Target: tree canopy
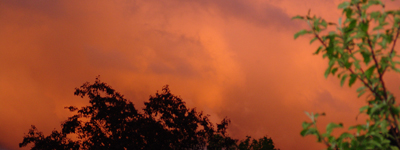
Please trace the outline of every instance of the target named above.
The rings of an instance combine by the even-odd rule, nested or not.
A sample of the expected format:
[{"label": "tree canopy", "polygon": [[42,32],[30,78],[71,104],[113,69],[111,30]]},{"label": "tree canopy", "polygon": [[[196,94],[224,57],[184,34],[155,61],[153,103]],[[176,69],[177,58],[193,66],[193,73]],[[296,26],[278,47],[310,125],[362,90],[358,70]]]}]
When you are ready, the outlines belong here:
[{"label": "tree canopy", "polygon": [[[157,92],[154,96],[150,96],[149,101],[145,102],[145,107],[142,111],[138,111],[135,107],[133,103],[128,100],[121,94],[115,91],[112,87],[96,78],[94,84],[86,83],[76,89],[74,94],[83,98],[88,97],[90,105],[79,108],[74,106],[64,107],[75,114],[61,124],[61,131],[53,130],[51,134],[47,136],[38,131],[36,127],[32,125],[28,133],[24,137],[19,146],[24,147],[33,142],[32,150],[41,149],[111,149],[115,150],[124,149],[147,149],[180,150],[197,150],[206,148],[211,150],[232,149],[238,149],[238,140],[229,137],[226,130],[230,120],[226,118],[221,121],[215,128],[213,123],[208,119],[209,115],[205,115],[194,108],[187,108],[184,101],[178,96],[171,94],[168,85],[164,86],[161,92]],[[265,139],[269,142],[260,141],[260,146],[267,150],[275,150],[274,145],[271,139]],[[252,146],[247,145],[247,149],[261,150],[260,147]]]}]

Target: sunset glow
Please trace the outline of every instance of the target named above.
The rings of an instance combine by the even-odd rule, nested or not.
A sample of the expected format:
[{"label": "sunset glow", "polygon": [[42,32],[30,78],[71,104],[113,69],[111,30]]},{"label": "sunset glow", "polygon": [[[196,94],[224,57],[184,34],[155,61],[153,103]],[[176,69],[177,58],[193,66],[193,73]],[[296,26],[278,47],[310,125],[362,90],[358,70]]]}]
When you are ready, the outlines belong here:
[{"label": "sunset glow", "polygon": [[[343,121],[346,129],[355,122],[359,107],[363,105],[365,99],[357,98],[356,88],[340,87],[338,78],[330,77],[325,79],[323,74],[328,63],[320,57],[312,54],[318,45],[309,45],[310,37],[303,37],[293,40],[293,34],[307,26],[304,22],[290,20],[295,15],[305,15],[310,8],[313,14],[319,14],[333,22],[337,21],[341,13],[336,7],[343,0],[310,0],[306,1],[292,0],[170,0],[72,1],[68,0],[52,1],[46,0],[26,1],[0,0],[0,149],[20,149],[18,145],[32,124],[47,135],[55,128],[60,130],[60,123],[72,114],[63,107],[72,105],[84,107],[89,101],[73,95],[74,89],[86,82],[93,82],[99,74],[102,81],[107,83],[134,103],[137,109],[141,109],[144,101],[168,84],[172,93],[181,96],[188,106],[211,115],[212,122],[218,122],[226,117],[232,119],[227,132],[234,138],[243,139],[247,135],[257,138],[268,135],[281,150],[311,150],[324,148],[322,144],[317,144],[315,137],[300,137],[301,122],[309,120],[303,111],[318,112],[325,112],[328,116],[321,118],[321,130],[329,122]],[[396,96],[400,96],[399,88],[400,78],[398,74],[388,73],[387,83]],[[400,2],[387,1],[389,8],[399,8]]]}]

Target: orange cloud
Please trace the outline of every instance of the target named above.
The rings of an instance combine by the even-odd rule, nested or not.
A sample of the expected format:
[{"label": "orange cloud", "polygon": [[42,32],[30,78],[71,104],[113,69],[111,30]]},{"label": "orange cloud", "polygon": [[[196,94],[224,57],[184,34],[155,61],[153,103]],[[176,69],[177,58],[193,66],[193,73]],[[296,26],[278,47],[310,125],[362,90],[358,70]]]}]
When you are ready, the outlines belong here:
[{"label": "orange cloud", "polygon": [[[75,88],[87,81],[93,81],[97,75],[101,75],[101,80],[108,83],[136,104],[137,109],[142,108],[145,101],[165,84],[170,84],[171,92],[182,97],[190,107],[195,107],[211,115],[214,122],[218,121],[226,116],[232,120],[228,133],[235,138],[244,138],[247,134],[256,138],[266,135],[271,136],[280,149],[320,149],[324,146],[315,143],[315,138],[300,138],[301,123],[307,119],[303,111],[327,112],[328,116],[322,119],[322,124],[332,121],[342,121],[347,125],[355,122],[358,109],[363,103],[363,99],[357,99],[354,88],[340,88],[338,80],[332,77],[325,79],[323,73],[327,63],[318,56],[311,55],[317,45],[309,45],[307,37],[293,40],[293,34],[306,26],[300,22],[290,20],[291,16],[307,13],[308,9],[336,21],[340,13],[336,9],[337,1],[320,1],[316,0],[304,2],[296,1],[225,0],[185,1],[176,0],[164,1],[153,0],[141,1],[97,1],[96,3],[87,1],[43,1],[34,2],[26,1],[0,1],[0,44],[2,48],[0,52],[0,135],[0,149],[16,149],[32,123],[47,134],[71,114],[62,107],[72,105],[84,105],[88,102],[72,95]],[[386,79],[392,81],[391,88],[397,88],[394,81],[399,81],[398,76],[393,75]]]}]

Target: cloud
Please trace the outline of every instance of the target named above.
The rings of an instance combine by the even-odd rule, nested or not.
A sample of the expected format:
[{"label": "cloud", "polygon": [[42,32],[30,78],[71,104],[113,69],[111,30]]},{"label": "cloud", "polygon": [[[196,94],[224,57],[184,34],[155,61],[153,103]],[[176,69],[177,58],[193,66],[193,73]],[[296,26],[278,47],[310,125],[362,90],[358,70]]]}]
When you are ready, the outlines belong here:
[{"label": "cloud", "polygon": [[138,109],[142,108],[145,100],[166,84],[170,85],[172,93],[179,95],[186,101],[189,107],[194,107],[211,115],[212,121],[217,122],[226,116],[233,121],[228,130],[234,138],[244,138],[247,134],[256,138],[266,135],[271,136],[280,149],[317,149],[323,147],[315,143],[315,138],[300,138],[301,122],[308,120],[302,111],[325,111],[328,115],[323,123],[340,120],[352,123],[362,102],[358,102],[353,89],[339,87],[339,81],[333,78],[324,79],[323,74],[327,62],[316,56],[310,55],[317,46],[308,44],[307,37],[293,41],[293,34],[306,25],[289,19],[296,14],[304,14],[311,6],[315,12],[334,19],[339,13],[325,10],[334,10],[334,1],[319,1],[303,2],[290,0],[280,1],[207,0],[195,1],[171,0],[167,1],[151,0],[137,1],[98,1],[94,3],[86,1],[39,1],[34,3],[29,1],[0,1],[0,44],[2,48],[0,52],[0,134],[0,146],[9,149],[17,149],[17,145],[33,123],[47,135],[54,128],[59,128],[59,123],[71,115],[62,107],[72,105],[86,105],[88,100],[73,96],[74,89],[87,81],[92,82],[97,75],[104,81],[133,101]]},{"label": "cloud", "polygon": [[196,1],[203,5],[203,7],[214,7],[222,13],[222,18],[237,18],[244,21],[249,22],[257,26],[273,28],[281,29],[279,28],[285,25],[285,29],[296,27],[298,24],[290,21],[291,16],[289,16],[280,8],[274,6],[267,2],[263,2],[252,0],[253,1],[233,0],[220,0],[216,1],[210,0],[205,1]]}]

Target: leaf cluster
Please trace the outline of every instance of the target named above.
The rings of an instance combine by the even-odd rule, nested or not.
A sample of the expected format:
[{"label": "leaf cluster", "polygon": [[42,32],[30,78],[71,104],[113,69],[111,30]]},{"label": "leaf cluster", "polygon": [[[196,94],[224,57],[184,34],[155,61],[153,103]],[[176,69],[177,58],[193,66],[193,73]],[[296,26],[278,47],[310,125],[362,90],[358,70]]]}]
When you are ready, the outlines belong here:
[{"label": "leaf cluster", "polygon": [[[300,36],[308,34],[313,37],[309,44],[319,40],[320,45],[314,54],[320,54],[329,60],[328,67],[325,72],[325,78],[330,75],[337,76],[340,80],[340,84],[342,87],[347,80],[350,87],[357,81],[361,81],[361,86],[357,90],[359,97],[366,93],[370,93],[367,97],[367,105],[360,109],[360,114],[365,114],[369,116],[365,124],[352,126],[348,130],[355,130],[352,135],[348,132],[342,133],[338,138],[331,135],[333,129],[343,127],[343,124],[328,123],[325,133],[320,133],[316,127],[316,119],[319,114],[308,114],[312,121],[303,123],[303,127],[302,136],[311,135],[317,136],[318,142],[323,142],[330,149],[399,149],[400,145],[399,132],[399,113],[400,107],[396,105],[395,98],[387,88],[383,77],[387,71],[392,71],[400,72],[400,70],[397,66],[400,62],[396,60],[397,54],[395,50],[396,43],[399,37],[400,27],[400,10],[386,10],[385,5],[381,0],[350,0],[339,4],[338,9],[342,10],[344,21],[340,18],[337,24],[326,21],[322,18],[310,15],[310,13],[305,16],[296,16],[292,18],[306,21],[311,29],[305,29],[298,32],[294,35],[295,40]],[[334,30],[328,31],[333,28]]]}]

